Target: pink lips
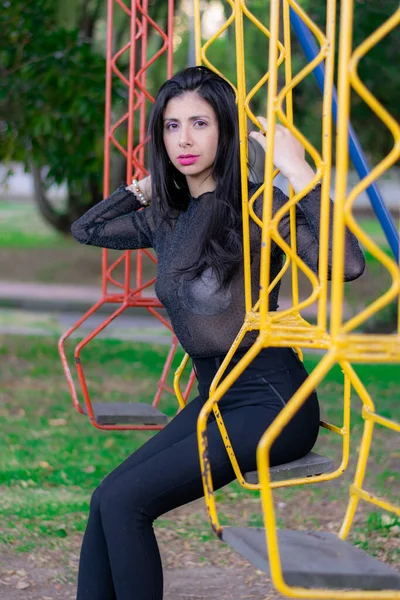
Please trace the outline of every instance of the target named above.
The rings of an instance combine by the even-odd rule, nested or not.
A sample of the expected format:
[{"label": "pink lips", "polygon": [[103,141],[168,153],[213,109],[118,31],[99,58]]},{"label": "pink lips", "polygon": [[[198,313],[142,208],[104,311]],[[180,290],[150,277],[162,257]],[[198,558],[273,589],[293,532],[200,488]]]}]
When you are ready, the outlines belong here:
[{"label": "pink lips", "polygon": [[190,165],[195,163],[199,157],[198,155],[183,155],[178,157],[178,161],[179,161],[181,165]]}]

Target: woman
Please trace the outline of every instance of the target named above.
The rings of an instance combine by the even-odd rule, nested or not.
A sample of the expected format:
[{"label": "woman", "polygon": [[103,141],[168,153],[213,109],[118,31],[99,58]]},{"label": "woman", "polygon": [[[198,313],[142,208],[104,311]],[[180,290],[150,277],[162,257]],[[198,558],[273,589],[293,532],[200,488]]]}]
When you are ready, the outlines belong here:
[{"label": "woman", "polygon": [[[112,472],[93,493],[88,523],[82,546],[78,583],[78,600],[161,600],[163,593],[162,566],[152,524],[161,514],[203,496],[196,436],[197,416],[207,398],[210,383],[243,322],[244,308],[241,221],[241,204],[237,110],[234,94],[229,84],[206,68],[194,67],[179,73],[161,87],[150,118],[152,169],[151,190],[148,179],[127,187],[122,185],[109,197],[88,211],[71,227],[75,238],[82,243],[123,250],[154,247],[158,258],[156,294],[166,308],[176,335],[193,360],[199,384],[199,395],[164,428]],[[262,351],[221,400],[219,405],[242,471],[256,469],[256,448],[260,437],[307,375],[302,364],[290,348],[267,348]],[[319,425],[319,407],[317,397],[314,392],[276,440],[271,451],[271,464],[275,465],[300,458],[311,450],[317,438]],[[317,271],[320,206],[320,186],[316,186],[300,203],[297,209],[297,246],[299,255],[313,270]],[[277,127],[274,162],[297,192],[310,182],[314,173],[305,160],[303,148],[285,128]],[[220,488],[235,478],[215,420],[211,416],[208,428],[210,458],[215,489]],[[356,239],[347,231],[345,279],[350,281],[363,273],[364,259]],[[253,290],[258,291],[260,231],[255,224],[251,229]],[[273,244],[271,259],[271,281],[282,266],[283,252]],[[251,345],[256,335],[250,334],[244,339],[232,362],[231,368]],[[274,187],[274,212],[288,199]],[[280,225],[280,235],[289,240],[289,219],[284,217]],[[277,310],[278,285],[270,297],[270,310]],[[265,137],[254,132],[253,137],[265,147]],[[136,212],[152,198],[156,198],[149,207]],[[261,198],[254,209],[261,215]],[[250,183],[250,193],[258,187]]]}]

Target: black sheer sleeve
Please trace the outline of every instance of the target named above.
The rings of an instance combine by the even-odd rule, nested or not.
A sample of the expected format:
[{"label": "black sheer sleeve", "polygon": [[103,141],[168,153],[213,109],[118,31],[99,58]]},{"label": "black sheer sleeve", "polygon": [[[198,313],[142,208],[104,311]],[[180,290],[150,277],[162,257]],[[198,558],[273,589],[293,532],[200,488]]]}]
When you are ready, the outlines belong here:
[{"label": "black sheer sleeve", "polygon": [[[319,243],[320,220],[321,210],[321,185],[318,185],[296,204],[297,253],[300,257],[314,272],[318,273]],[[356,237],[346,227],[345,234],[345,248],[344,281],[350,281],[356,279],[363,273],[365,266],[365,259]],[[330,200],[329,239],[328,262],[328,279],[331,279],[332,261],[332,236],[333,214],[333,202]],[[278,226],[279,233],[286,242],[290,245],[290,217],[288,213],[283,216]],[[278,188],[274,187],[273,206],[274,215],[288,200],[287,196]]]},{"label": "black sheer sleeve", "polygon": [[120,250],[148,248],[153,246],[153,231],[148,222],[147,216],[148,208],[137,212],[142,207],[134,194],[125,188],[125,184],[121,184],[119,188],[111,195],[90,209],[76,221],[72,225],[71,230],[74,237],[79,243]]}]

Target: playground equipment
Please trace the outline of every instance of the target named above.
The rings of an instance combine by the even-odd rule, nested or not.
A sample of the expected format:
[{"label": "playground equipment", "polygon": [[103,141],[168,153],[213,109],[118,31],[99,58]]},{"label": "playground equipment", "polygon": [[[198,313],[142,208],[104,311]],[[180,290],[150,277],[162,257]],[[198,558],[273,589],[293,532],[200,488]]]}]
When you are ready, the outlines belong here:
[{"label": "playground equipment", "polygon": [[[243,326],[211,385],[209,399],[201,411],[198,422],[198,441],[206,505],[214,532],[259,568],[268,572],[279,592],[292,597],[305,598],[400,599],[400,574],[343,540],[348,535],[360,498],[399,516],[400,508],[364,489],[363,482],[375,423],[400,433],[400,424],[377,413],[372,399],[354,369],[352,363],[400,362],[400,334],[372,335],[355,332],[356,328],[390,302],[400,300],[400,273],[398,264],[378,247],[358,225],[352,214],[353,200],[398,159],[400,152],[400,128],[384,108],[369,92],[357,76],[357,64],[364,55],[400,22],[400,9],[352,53],[353,0],[342,0],[339,53],[338,126],[333,236],[332,296],[330,325],[327,320],[328,201],[330,184],[332,137],[331,116],[333,84],[336,8],[335,0],[327,1],[327,29],[325,35],[294,0],[271,0],[270,30],[255,18],[243,0],[227,0],[233,13],[214,37],[201,46],[200,31],[200,5],[196,1],[197,61],[214,68],[207,58],[207,51],[215,39],[234,22],[236,27],[237,91],[241,144],[241,169],[246,174],[246,158],[247,116],[258,126],[249,102],[268,79],[268,129],[264,187],[248,200],[247,177],[242,177],[246,313]],[[299,478],[298,471],[289,475],[295,478],[278,481],[269,464],[269,449],[282,429],[336,362],[345,374],[344,421],[343,427],[320,423],[335,433],[348,434],[351,385],[362,400],[364,429],[354,480],[349,489],[350,499],[339,535],[320,532],[277,531],[272,492],[275,487],[323,481],[339,475],[339,470],[321,475]],[[241,473],[218,407],[219,400],[263,347],[284,346],[299,348],[317,348],[327,351],[321,361],[264,434],[258,446],[257,461],[259,484],[249,482],[258,480]],[[208,457],[207,420],[212,410],[214,413],[231,462],[239,481],[244,487],[261,489],[265,530],[220,527],[213,490],[211,466]],[[392,132],[395,142],[393,150],[346,195],[348,160],[348,131],[351,85]],[[343,297],[344,235],[345,227],[349,228],[390,274],[392,282],[388,290],[363,310],[346,321],[343,316]],[[317,173],[314,180],[299,194],[291,192],[287,204],[272,217],[272,184],[275,174],[272,162],[275,125],[277,118],[300,140],[314,161]],[[278,234],[278,223],[286,212],[291,211],[291,228],[295,231],[294,205],[320,180],[322,181],[322,205],[318,275],[313,274],[296,254],[295,235],[289,247]],[[324,60],[325,68],[322,120],[323,124],[321,156],[293,124],[291,90]],[[252,90],[247,91],[242,20],[246,17],[269,38],[269,70]],[[290,47],[290,10],[307,26],[322,47],[305,68],[292,77]],[[252,307],[249,243],[249,218],[262,227],[260,300]],[[279,312],[268,312],[268,295],[287,269],[289,260],[292,264],[293,306]],[[253,330],[260,332],[256,342],[223,380],[223,375],[235,350],[246,332]],[[274,281],[268,282],[271,242],[280,245],[289,259]],[[313,289],[308,298],[300,302],[297,287],[298,268],[308,277]],[[299,312],[314,301],[318,304],[317,325],[307,323]],[[262,221],[253,210],[255,199],[263,191],[264,197]],[[278,68],[285,61],[285,86],[278,92]],[[281,4],[283,17],[283,43],[278,40]],[[344,441],[342,467],[346,465],[347,446]]]},{"label": "playground equipment", "polygon": [[[387,208],[379,191],[376,181],[374,181],[365,189],[368,195],[373,209],[382,227],[389,245],[397,261],[399,261],[399,250],[400,246],[399,233]],[[290,12],[291,24],[301,45],[305,55],[310,62],[315,58],[318,53],[318,48],[310,31],[296,12],[290,7]],[[355,168],[360,178],[366,177],[371,170],[366,157],[356,135],[351,123],[348,125],[349,137],[349,154]],[[313,74],[322,93],[324,86],[324,65],[319,63],[313,72]],[[337,92],[333,85],[332,104],[332,113],[335,120],[337,120],[338,107]]]},{"label": "playground equipment", "polygon": [[[178,345],[177,340],[168,321],[159,311],[163,307],[156,297],[148,293],[155,279],[145,280],[143,270],[144,260],[156,262],[154,255],[147,250],[136,251],[135,282],[131,282],[132,251],[125,251],[115,262],[110,262],[108,250],[102,249],[102,289],[100,299],[59,339],[59,351],[74,406],[79,413],[87,414],[95,427],[102,429],[161,429],[168,421],[168,417],[157,408],[163,393],[174,393],[167,380]],[[107,35],[106,108],[105,123],[104,198],[110,193],[111,144],[126,158],[126,181],[130,183],[133,177],[140,178],[148,174],[145,168],[146,118],[148,103],[155,101],[146,86],[147,73],[153,62],[166,58],[166,78],[171,77],[173,53],[172,36],[174,1],[168,0],[168,15],[167,32],[163,30],[150,16],[146,1],[132,1],[129,8],[122,0],[108,0]],[[92,402],[80,352],[115,319],[128,309],[136,307],[144,308],[170,330],[172,335],[172,344],[157,386],[152,404],[132,403],[123,402],[113,403]],[[116,302],[119,306],[97,327],[75,347],[75,364],[85,402],[81,407],[66,353],[65,343],[80,326],[104,305]],[[128,88],[128,104],[126,112],[112,124],[112,105],[113,77],[117,77]],[[115,50],[114,27],[114,12],[121,9],[130,23],[130,40],[119,49]],[[148,41],[150,27],[161,37],[162,45],[152,57],[148,59]],[[191,373],[179,408],[184,407],[194,381],[194,374]],[[128,74],[123,74],[118,64],[118,59],[129,54]],[[116,279],[115,270],[123,266],[123,282]],[[127,133],[125,142],[118,138],[118,131],[124,135],[125,128]],[[137,54],[140,55],[140,67],[137,69]]]},{"label": "playground equipment", "polygon": [[[384,253],[361,229],[352,215],[353,202],[360,192],[374,185],[375,180],[396,161],[399,155],[400,131],[393,119],[368,91],[357,76],[357,63],[366,52],[399,23],[399,10],[357,49],[351,53],[353,0],[342,0],[340,32],[340,67],[338,97],[338,140],[334,220],[331,317],[329,324],[326,309],[328,297],[327,271],[332,134],[332,118],[336,7],[335,0],[327,0],[327,32],[322,32],[294,0],[272,0],[269,30],[251,12],[244,0],[226,0],[232,12],[220,31],[202,46],[200,32],[200,2],[195,1],[196,62],[219,72],[207,58],[208,48],[229,27],[235,25],[237,68],[236,86],[240,124],[242,174],[247,175],[247,117],[259,125],[250,108],[251,99],[268,81],[268,148],[265,161],[265,184],[254,197],[248,199],[247,176],[242,177],[245,286],[246,313],[242,329],[216,376],[198,423],[199,447],[206,503],[215,533],[260,568],[270,573],[277,589],[286,595],[305,598],[400,599],[400,577],[396,572],[345,542],[360,498],[399,515],[399,508],[362,488],[375,422],[399,434],[400,424],[378,414],[370,396],[353,368],[352,363],[400,362],[400,334],[386,335],[368,335],[355,332],[356,328],[389,303],[400,297],[400,274],[398,264]],[[259,444],[256,473],[241,473],[218,407],[218,401],[259,351],[269,345],[294,347],[301,357],[303,348],[318,348],[326,352],[320,363],[265,433]],[[152,99],[146,88],[146,70],[151,62],[146,60],[147,27],[157,27],[148,15],[146,1],[132,1],[130,9],[120,0],[109,0],[108,41],[105,195],[109,193],[110,144],[114,144],[127,159],[127,182],[131,177],[133,164],[135,176],[144,176],[144,104]],[[130,251],[109,267],[108,254],[103,250],[103,297],[60,339],[60,351],[75,407],[81,412],[86,410],[95,426],[102,429],[127,428],[159,429],[166,417],[156,412],[139,416],[137,406],[129,405],[125,415],[121,405],[103,407],[91,402],[81,362],[81,350],[116,317],[129,307],[142,306],[169,327],[157,310],[161,307],[158,301],[142,294],[153,282],[142,282],[141,258],[155,259],[147,251],[139,252],[136,289],[130,287]],[[340,534],[277,531],[272,494],[273,488],[326,481],[340,476],[348,465],[350,435],[350,394],[352,386],[362,400],[365,427],[354,481],[350,488],[350,498]],[[344,373],[343,421],[341,425],[322,422],[321,426],[342,437],[342,461],[336,469],[328,459],[312,453],[300,461],[269,468],[269,449],[282,428],[335,363],[339,363]],[[238,481],[247,489],[261,489],[265,530],[240,529],[220,526],[213,492],[212,475],[207,453],[207,419],[212,409],[215,415]],[[348,151],[347,147],[350,85],[393,132],[395,144],[392,152],[370,173],[363,171],[360,183],[346,196]],[[343,317],[343,238],[345,226],[351,229],[364,245],[391,275],[392,284],[385,294],[347,321]],[[290,190],[288,203],[271,219],[272,181],[276,174],[271,163],[274,129],[277,117],[302,142],[317,167],[315,179],[299,195]],[[297,256],[295,235],[288,246],[278,234],[278,221],[290,210],[292,232],[296,229],[295,206],[319,179],[322,183],[322,207],[318,274],[314,274]],[[322,141],[321,156],[293,124],[292,89],[315,70],[323,74]],[[247,91],[243,22],[247,17],[269,40],[269,70],[252,90]],[[64,349],[65,340],[92,314],[106,302],[119,302],[119,308],[76,347],[75,356],[86,409],[80,407]],[[291,65],[291,29],[302,25],[312,32],[321,47],[317,55],[308,55],[309,64],[293,77]],[[261,291],[258,302],[252,306],[249,231],[250,218],[262,229]],[[268,296],[290,267],[292,271],[292,306],[285,311],[268,313]],[[129,88],[129,111],[112,126],[110,119],[112,73],[116,74]],[[131,41],[114,55],[112,51],[112,9],[117,6],[131,19]],[[256,343],[228,375],[222,378],[236,347],[249,329],[260,332]],[[380,197],[376,196],[375,208],[395,257],[398,235]],[[269,282],[269,256],[272,241],[282,247],[287,257],[284,267],[274,281]],[[173,4],[170,0],[168,33],[160,32],[165,44],[152,61],[164,52],[168,54],[167,76],[171,75],[171,49]],[[186,355],[175,376],[174,387],[180,406],[184,406],[190,385],[181,394],[179,381],[189,360]],[[299,270],[306,275],[314,289],[306,299],[300,300],[298,285]],[[175,338],[157,390],[154,405],[158,404],[177,343]],[[317,323],[313,326],[301,316],[301,311],[315,302],[318,308]],[[124,76],[117,66],[118,57],[130,51],[129,77]],[[113,134],[125,122],[129,124],[126,150]],[[264,192],[263,219],[255,215],[254,202]],[[285,86],[277,92],[277,72],[280,65],[285,69]],[[120,263],[125,267],[124,283],[116,280],[112,273]],[[138,120],[140,143],[132,151],[133,131]],[[141,47],[141,68],[135,72],[135,48]],[[278,40],[280,8],[283,18],[283,43]],[[119,293],[109,292],[109,284],[116,286]]]}]

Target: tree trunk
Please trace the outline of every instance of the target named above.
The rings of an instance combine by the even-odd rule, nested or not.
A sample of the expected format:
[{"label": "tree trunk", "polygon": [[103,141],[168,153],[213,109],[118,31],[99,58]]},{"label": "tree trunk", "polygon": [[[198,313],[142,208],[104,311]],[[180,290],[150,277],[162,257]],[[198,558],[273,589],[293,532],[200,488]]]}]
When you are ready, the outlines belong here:
[{"label": "tree trunk", "polygon": [[34,185],[34,198],[39,210],[39,211],[43,218],[57,230],[63,233],[69,233],[72,221],[69,214],[61,213],[56,211],[46,196],[43,185],[40,168],[35,165],[31,159],[30,164],[30,169],[33,177]]},{"label": "tree trunk", "polygon": [[67,208],[66,212],[62,213],[58,212],[46,196],[41,174],[41,169],[30,160],[30,169],[33,177],[34,185],[34,199],[43,218],[54,228],[65,235],[70,233],[71,224],[90,208],[102,199],[102,193],[97,181],[92,177],[87,183],[87,188],[90,193],[90,199],[89,203],[82,202],[82,195],[69,190],[66,204]]}]

